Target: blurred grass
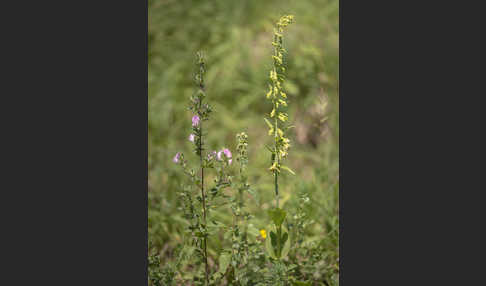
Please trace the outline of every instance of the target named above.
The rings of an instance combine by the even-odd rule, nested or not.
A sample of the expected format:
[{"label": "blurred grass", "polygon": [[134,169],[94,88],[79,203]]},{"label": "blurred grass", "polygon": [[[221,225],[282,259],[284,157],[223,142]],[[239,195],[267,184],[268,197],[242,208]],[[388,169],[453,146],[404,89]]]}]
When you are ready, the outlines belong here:
[{"label": "blurred grass", "polygon": [[[271,61],[273,24],[282,14],[294,14],[295,21],[284,35],[284,45],[289,53],[284,56],[287,67],[287,77],[285,88],[289,97],[289,115],[293,128],[289,134],[292,146],[286,164],[296,172],[297,176],[285,175],[281,181],[282,201],[290,213],[295,206],[298,193],[306,192],[311,200],[310,213],[315,222],[307,231],[308,240],[317,239],[337,256],[338,200],[339,124],[338,120],[339,28],[338,22],[339,2],[322,0],[295,1],[227,1],[149,0],[149,87],[149,110],[148,114],[149,144],[149,237],[160,250],[164,259],[168,259],[172,249],[181,242],[183,229],[186,224],[179,211],[176,193],[185,179],[171,160],[176,152],[183,151],[189,159],[193,157],[187,138],[190,132],[191,115],[187,108],[190,95],[194,92],[195,52],[201,49],[205,53],[208,69],[206,76],[208,100],[215,109],[210,122],[206,124],[208,132],[207,148],[217,150],[225,146],[234,151],[237,132],[245,131],[249,136],[249,182],[259,195],[250,205],[255,218],[254,223],[257,227],[263,227],[269,222],[264,211],[274,203],[272,176],[267,170],[271,158],[262,145],[271,142],[262,116],[270,111],[270,103],[265,100]],[[221,246],[215,240],[210,243],[210,254],[216,255]],[[217,213],[223,220],[230,219],[226,213]]]}]

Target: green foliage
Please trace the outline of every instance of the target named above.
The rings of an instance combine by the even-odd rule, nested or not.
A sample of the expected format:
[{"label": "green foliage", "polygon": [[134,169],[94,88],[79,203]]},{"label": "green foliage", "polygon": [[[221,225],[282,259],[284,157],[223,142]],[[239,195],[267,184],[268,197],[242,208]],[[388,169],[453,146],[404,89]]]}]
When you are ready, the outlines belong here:
[{"label": "green foliage", "polygon": [[160,266],[160,256],[155,253],[149,253],[148,258],[148,272],[149,284],[153,286],[173,285],[174,280],[176,273],[176,271],[171,263],[167,263],[162,269]]},{"label": "green foliage", "polygon": [[271,258],[276,259],[280,259],[285,258],[288,254],[290,249],[291,241],[288,230],[284,226],[278,227],[272,226],[268,226],[270,239],[266,239],[266,243],[265,245],[267,253]]},{"label": "green foliage", "polygon": [[[149,238],[153,243],[149,258],[149,285],[204,285],[204,254],[201,249],[203,238],[207,236],[207,254],[211,285],[338,285],[339,277],[339,187],[338,160],[339,156],[338,35],[338,0],[282,1],[231,1],[149,0],[149,202]],[[286,95],[287,107],[278,101],[283,117],[276,111],[269,123],[279,120],[279,127],[292,142],[292,154],[285,162],[297,175],[279,177],[280,208],[285,209],[286,215],[282,223],[282,238],[287,232],[288,253],[278,260],[268,255],[266,246],[272,235],[268,211],[275,204],[274,181],[267,173],[269,156],[265,144],[268,140],[268,125],[262,122],[262,115],[273,110],[265,96],[268,91],[268,71],[273,67],[272,48],[273,23],[289,11],[296,16],[297,21],[285,33],[285,48],[290,56],[282,57],[285,70],[281,85]],[[199,134],[192,127],[193,110],[187,110],[188,99],[201,93],[193,87],[199,71],[198,59],[193,59],[196,50],[204,50],[207,63],[204,67],[204,97],[213,104],[207,111],[212,120],[203,120],[204,130]],[[207,213],[207,222],[203,223],[200,169],[197,155],[198,137],[203,138]],[[234,164],[209,159],[212,150],[219,150],[223,145],[234,151]],[[173,164],[172,159],[178,151],[186,165]],[[246,142],[235,135],[245,131]],[[187,140],[190,132],[195,135],[195,143]],[[259,233],[266,229],[266,239]],[[283,119],[289,125],[282,129]]]},{"label": "green foliage", "polygon": [[276,209],[272,209],[268,210],[268,212],[269,216],[277,227],[280,227],[285,219],[286,215],[286,212],[283,210],[279,208],[274,208]]}]

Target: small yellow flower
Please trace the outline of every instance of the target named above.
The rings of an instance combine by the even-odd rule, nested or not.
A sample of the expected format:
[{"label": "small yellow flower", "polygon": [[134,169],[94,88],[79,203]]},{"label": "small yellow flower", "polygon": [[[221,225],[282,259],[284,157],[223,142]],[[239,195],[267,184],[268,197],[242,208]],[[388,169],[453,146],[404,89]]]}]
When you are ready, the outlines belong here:
[{"label": "small yellow flower", "polygon": [[270,117],[274,117],[275,113],[275,109],[276,108],[272,109],[271,114],[270,112]]},{"label": "small yellow flower", "polygon": [[275,161],[271,167],[269,169],[270,171],[277,170],[277,162]]},{"label": "small yellow flower", "polygon": [[267,235],[266,236],[266,232],[263,228],[262,230],[261,228],[260,233],[263,238],[264,239],[265,239]]}]

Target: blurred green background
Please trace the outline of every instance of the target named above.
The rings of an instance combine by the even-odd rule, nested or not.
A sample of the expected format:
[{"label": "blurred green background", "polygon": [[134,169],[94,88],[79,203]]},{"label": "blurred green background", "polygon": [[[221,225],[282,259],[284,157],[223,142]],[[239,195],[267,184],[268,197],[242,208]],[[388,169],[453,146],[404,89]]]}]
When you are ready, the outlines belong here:
[{"label": "blurred green background", "polygon": [[[149,0],[148,47],[148,72],[149,188],[149,238],[160,253],[164,261],[170,260],[172,251],[182,240],[183,229],[186,225],[178,209],[177,192],[186,179],[172,160],[176,152],[183,151],[188,159],[196,163],[188,137],[191,130],[191,114],[187,109],[190,96],[196,89],[193,79],[196,70],[195,53],[201,49],[205,54],[207,66],[206,81],[208,101],[214,108],[211,120],[205,124],[208,134],[207,147],[216,151],[225,146],[235,153],[236,133],[244,131],[249,135],[249,182],[258,195],[249,199],[250,210],[255,216],[253,222],[257,228],[264,228],[269,222],[265,210],[274,205],[273,178],[267,169],[270,165],[270,155],[263,145],[271,142],[263,116],[271,111],[271,103],[265,99],[271,66],[273,25],[283,14],[294,14],[295,22],[284,32],[284,46],[289,53],[283,56],[287,67],[287,79],[284,86],[289,98],[289,115],[291,124],[296,126],[287,133],[292,145],[286,164],[296,172],[296,177],[286,173],[281,180],[281,204],[291,215],[297,204],[299,194],[306,194],[310,197],[309,216],[314,222],[306,230],[306,240],[317,241],[327,254],[324,267],[338,267],[338,251],[339,115],[338,77],[339,71],[339,1],[321,0],[268,1],[256,0],[237,1],[223,0],[201,1],[175,0]],[[215,258],[221,246],[219,241],[212,240],[208,252]],[[230,219],[230,212],[217,214],[222,220]]]}]

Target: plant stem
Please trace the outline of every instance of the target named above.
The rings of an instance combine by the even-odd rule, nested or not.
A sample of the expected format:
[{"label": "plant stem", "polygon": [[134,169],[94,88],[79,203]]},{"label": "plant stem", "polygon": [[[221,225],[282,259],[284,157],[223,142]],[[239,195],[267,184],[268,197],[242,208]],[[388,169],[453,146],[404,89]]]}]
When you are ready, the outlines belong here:
[{"label": "plant stem", "polygon": [[279,201],[278,184],[278,174],[275,170],[274,174],[275,180],[275,185],[276,201],[276,208],[279,208]]},{"label": "plant stem", "polygon": [[[200,125],[200,129],[199,152],[200,157],[201,175],[201,191],[203,210],[203,215],[204,229],[206,230],[207,225],[206,216],[206,207],[204,187],[204,172],[202,147],[203,145],[203,138],[202,131],[203,133],[202,122],[202,118],[199,123]],[[207,247],[207,234],[205,231],[204,238],[204,252],[205,268],[205,272],[206,284],[209,284],[209,270],[208,266]],[[202,65],[201,63],[200,72],[200,88],[204,93],[203,72]],[[202,96],[199,99],[199,110],[202,106]]]},{"label": "plant stem", "polygon": [[[276,208],[279,208],[279,202],[278,181],[278,168],[279,160],[278,161],[279,156],[277,148],[278,136],[278,112],[277,108],[276,99],[274,99],[273,103],[275,111],[274,117],[275,116],[274,122],[275,126],[274,125],[275,149],[275,156],[274,163],[276,160],[277,164],[277,168],[275,171],[274,169],[275,183],[276,205]],[[278,54],[277,47],[274,47],[274,56],[278,56]],[[274,73],[277,74],[277,70],[275,64],[275,58],[274,60]],[[274,42],[277,42],[277,38],[275,34],[274,37]],[[274,84],[273,89],[275,89],[276,88]]]},{"label": "plant stem", "polygon": [[[278,131],[277,133],[278,127],[278,123],[277,114],[275,114],[275,118],[274,122],[275,126],[274,130],[275,138],[275,152],[274,163],[276,160],[277,164],[277,168],[275,171],[274,169],[275,184],[276,204],[276,208],[279,208],[279,199],[278,182],[278,163],[279,165],[278,152],[277,146],[278,138]],[[277,113],[277,108],[275,103],[274,102],[274,107],[276,111],[275,113]]]},{"label": "plant stem", "polygon": [[[206,220],[206,206],[205,202],[204,183],[204,171],[202,155],[202,135],[201,137],[199,149],[200,153],[201,171],[201,191],[203,207],[203,219],[206,230],[207,223]],[[206,282],[209,283],[209,272],[207,254],[207,237],[205,232],[204,241],[204,248],[205,268],[205,274]],[[201,133],[202,131],[202,123],[201,125]]]}]

